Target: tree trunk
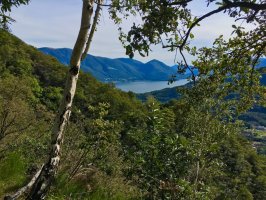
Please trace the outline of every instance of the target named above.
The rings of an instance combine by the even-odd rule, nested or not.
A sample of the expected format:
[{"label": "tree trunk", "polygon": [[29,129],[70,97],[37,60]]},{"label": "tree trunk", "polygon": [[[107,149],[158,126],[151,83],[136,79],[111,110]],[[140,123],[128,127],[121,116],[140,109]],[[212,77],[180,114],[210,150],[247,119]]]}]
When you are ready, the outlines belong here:
[{"label": "tree trunk", "polygon": [[[93,13],[93,8],[94,0],[83,0],[83,5],[81,23],[80,29],[71,57],[70,64],[70,68],[68,72],[63,96],[56,118],[52,133],[50,148],[49,159],[42,167],[34,176],[30,182],[25,186],[12,195],[7,195],[4,199],[10,200],[14,200],[18,198],[28,190],[30,190],[30,192],[26,199],[29,200],[37,200],[44,199],[48,192],[53,181],[59,165],[60,157],[60,148],[63,141],[63,134],[68,121],[70,116],[73,99],[75,94],[78,77],[79,74],[81,61],[85,58],[89,49],[96,27],[100,14],[102,0],[97,0],[97,5],[91,30],[90,29],[91,24],[91,20]],[[89,30],[91,31],[88,37]]]},{"label": "tree trunk", "polygon": [[53,181],[59,165],[60,157],[60,149],[63,139],[63,133],[64,131],[70,116],[73,99],[75,94],[76,88],[80,67],[81,59],[86,43],[88,39],[88,34],[90,27],[91,20],[93,13],[93,0],[83,0],[83,4],[81,24],[80,29],[76,43],[73,50],[70,62],[70,68],[67,75],[67,78],[63,96],[56,118],[52,133],[49,158],[43,167],[41,172],[34,184],[27,198],[28,199],[35,200],[44,199]]}]

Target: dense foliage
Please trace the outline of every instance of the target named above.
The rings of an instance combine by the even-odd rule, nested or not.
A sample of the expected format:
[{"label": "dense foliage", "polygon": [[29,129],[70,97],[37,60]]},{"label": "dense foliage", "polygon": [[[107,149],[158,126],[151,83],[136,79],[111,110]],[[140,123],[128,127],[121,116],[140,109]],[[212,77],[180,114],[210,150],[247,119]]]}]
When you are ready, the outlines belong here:
[{"label": "dense foliage", "polygon": [[[220,99],[215,99],[210,95],[205,98],[201,95],[194,96],[188,91],[183,91],[183,98],[171,102],[167,104],[161,104],[153,98],[149,98],[144,104],[138,101],[132,93],[124,93],[107,84],[103,84],[95,80],[91,75],[82,73],[75,99],[71,121],[66,132],[62,162],[55,184],[49,194],[49,199],[64,199],[68,198],[77,199],[263,199],[266,194],[266,160],[264,156],[257,155],[249,142],[241,136],[242,123],[230,120],[228,110],[232,105],[225,100],[225,107],[221,108]],[[1,30],[0,35],[0,113],[1,119],[0,136],[0,197],[5,194],[25,184],[36,171],[45,159],[54,116],[62,93],[66,68],[51,57],[43,54],[5,31]],[[206,88],[204,84],[197,87]]]},{"label": "dense foliage", "polygon": [[10,17],[10,14],[12,7],[19,7],[17,6],[28,4],[30,0],[1,0],[0,3],[0,27],[4,29],[9,29],[8,25],[10,22],[14,22],[15,20]]}]

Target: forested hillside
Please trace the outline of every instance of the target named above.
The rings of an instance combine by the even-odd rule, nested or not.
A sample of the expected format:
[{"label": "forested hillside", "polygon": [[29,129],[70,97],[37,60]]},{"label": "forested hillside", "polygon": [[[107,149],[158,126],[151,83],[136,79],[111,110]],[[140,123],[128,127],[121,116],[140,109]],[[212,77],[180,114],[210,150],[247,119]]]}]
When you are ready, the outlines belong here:
[{"label": "forested hillside", "polygon": [[[127,93],[117,90],[111,85],[101,83],[88,74],[81,73],[71,119],[64,140],[61,163],[56,180],[49,194],[48,199],[187,199],[254,199],[263,200],[266,195],[266,160],[264,156],[258,155],[247,140],[240,136],[241,123],[225,119],[226,110],[219,110],[219,114],[210,112],[216,107],[209,107],[214,101],[206,99],[200,100],[185,96],[166,105],[162,104],[150,97],[145,104],[138,101],[132,93]],[[45,160],[54,117],[62,94],[62,89],[67,68],[56,61],[53,57],[45,55],[33,47],[27,45],[17,38],[5,31],[1,30],[0,35],[0,146],[0,197],[26,184]]]}]

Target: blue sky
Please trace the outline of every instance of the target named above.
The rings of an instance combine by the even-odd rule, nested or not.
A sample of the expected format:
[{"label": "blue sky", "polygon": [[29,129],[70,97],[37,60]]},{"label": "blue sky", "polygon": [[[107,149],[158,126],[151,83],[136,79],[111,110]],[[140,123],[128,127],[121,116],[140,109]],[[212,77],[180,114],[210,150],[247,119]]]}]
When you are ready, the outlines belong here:
[{"label": "blue sky", "polygon": [[[30,4],[26,6],[22,6],[13,9],[11,15],[16,21],[11,26],[12,33],[14,34],[26,42],[36,47],[44,47],[63,48],[61,47],[73,48],[78,33],[81,14],[82,0],[31,0]],[[125,52],[121,44],[118,39],[118,34],[116,25],[110,20],[106,11],[104,10],[101,17],[101,21],[96,33],[89,53],[94,55],[108,57],[112,58],[125,57]],[[193,33],[194,33],[196,38],[192,43],[199,47],[201,46],[210,45],[213,41],[213,39],[222,34],[226,37],[229,37],[232,30],[231,26],[234,21],[224,14],[218,14],[202,22],[200,28],[196,28]],[[157,59],[164,62],[169,65],[175,65],[174,60],[175,54],[162,49],[160,45],[152,48],[152,52],[149,57],[143,58],[140,56],[136,56],[135,59],[145,62],[153,59]],[[200,5],[203,0],[196,0],[191,7],[196,15],[200,16],[208,10]],[[123,25],[127,27],[138,18],[132,18]],[[192,57],[188,57],[188,61],[192,61]]]}]

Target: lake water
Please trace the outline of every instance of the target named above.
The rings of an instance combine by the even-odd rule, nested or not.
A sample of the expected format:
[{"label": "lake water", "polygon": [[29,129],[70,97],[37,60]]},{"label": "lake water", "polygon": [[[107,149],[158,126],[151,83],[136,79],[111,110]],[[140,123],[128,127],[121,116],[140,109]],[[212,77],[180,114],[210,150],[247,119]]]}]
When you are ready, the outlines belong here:
[{"label": "lake water", "polygon": [[125,82],[121,82],[115,83],[116,87],[126,92],[131,91],[135,93],[143,93],[152,91],[156,90],[160,90],[166,88],[170,88],[186,84],[187,83],[188,83],[187,79],[182,79],[177,81],[176,81],[173,83],[168,85],[168,81],[143,81]]}]

